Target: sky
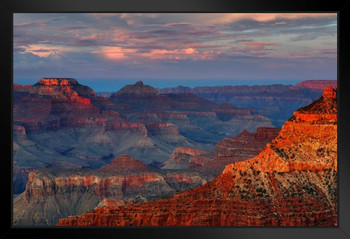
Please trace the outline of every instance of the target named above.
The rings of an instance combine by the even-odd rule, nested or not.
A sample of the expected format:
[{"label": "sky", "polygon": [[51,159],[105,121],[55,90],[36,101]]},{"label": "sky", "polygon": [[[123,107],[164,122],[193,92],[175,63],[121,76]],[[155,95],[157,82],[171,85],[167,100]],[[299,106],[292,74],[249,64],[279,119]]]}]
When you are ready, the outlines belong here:
[{"label": "sky", "polygon": [[332,13],[180,13],[52,13],[15,13],[14,18],[13,40],[14,72],[14,83],[33,83],[44,77],[68,77],[91,83],[97,86],[101,83],[103,89],[108,88],[108,84],[116,84],[140,79],[151,82],[158,82],[159,86],[172,86],[178,81],[188,86],[222,84],[235,81],[242,83],[270,82],[289,83],[304,80],[337,78],[337,15]]}]

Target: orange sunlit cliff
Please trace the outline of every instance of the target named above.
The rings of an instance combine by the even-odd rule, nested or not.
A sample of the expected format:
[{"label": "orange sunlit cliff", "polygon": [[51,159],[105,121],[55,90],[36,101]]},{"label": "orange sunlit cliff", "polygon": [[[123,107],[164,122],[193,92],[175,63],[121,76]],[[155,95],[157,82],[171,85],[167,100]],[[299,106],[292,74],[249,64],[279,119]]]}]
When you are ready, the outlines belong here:
[{"label": "orange sunlit cliff", "polygon": [[187,191],[176,194],[170,198],[119,207],[117,203],[110,203],[80,215],[60,219],[58,225],[65,226],[209,226],[337,226],[337,108],[336,91],[331,87],[326,87],[323,96],[313,103],[296,111],[292,117],[285,123],[277,137],[256,156],[250,159],[227,165],[223,172],[211,182]]}]

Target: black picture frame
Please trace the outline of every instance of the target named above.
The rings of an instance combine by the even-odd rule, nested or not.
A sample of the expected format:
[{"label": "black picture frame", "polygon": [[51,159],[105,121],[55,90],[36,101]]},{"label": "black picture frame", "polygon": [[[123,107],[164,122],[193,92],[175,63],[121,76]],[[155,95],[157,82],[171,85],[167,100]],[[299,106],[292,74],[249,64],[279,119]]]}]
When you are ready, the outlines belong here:
[{"label": "black picture frame", "polygon": [[[348,123],[350,118],[347,112],[349,96],[347,84],[349,80],[349,32],[350,0],[326,2],[305,0],[283,1],[272,1],[246,0],[242,1],[218,0],[175,0],[171,1],[153,0],[141,0],[115,1],[101,0],[97,1],[91,0],[58,0],[54,1],[42,0],[0,0],[1,36],[1,56],[3,64],[1,84],[2,92],[2,110],[10,115],[3,117],[8,122],[2,126],[2,133],[7,144],[6,151],[1,160],[2,170],[0,183],[2,194],[2,221],[0,238],[21,238],[25,237],[42,238],[128,238],[132,237],[145,238],[261,238],[277,239],[282,238],[288,239],[293,238],[341,239],[350,238],[350,150],[349,143],[350,127]],[[124,228],[16,228],[11,225],[12,219],[11,175],[12,169],[11,151],[12,137],[12,59],[12,43],[13,13],[38,13],[41,12],[241,12],[338,12],[338,18],[338,154],[339,222],[337,227],[210,227],[162,227],[156,228],[152,227]]]}]

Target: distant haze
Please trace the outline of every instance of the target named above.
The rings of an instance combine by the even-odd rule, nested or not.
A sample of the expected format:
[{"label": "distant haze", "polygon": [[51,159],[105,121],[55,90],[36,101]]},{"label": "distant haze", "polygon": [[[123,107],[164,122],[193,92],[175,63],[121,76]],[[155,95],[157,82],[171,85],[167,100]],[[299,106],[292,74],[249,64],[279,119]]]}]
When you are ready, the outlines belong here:
[{"label": "distant haze", "polygon": [[[237,85],[267,85],[274,84],[295,85],[303,80],[253,80],[249,79],[239,80],[198,80],[194,79],[180,80],[169,79],[165,80],[139,79],[123,79],[119,80],[103,79],[77,79],[80,84],[85,85],[91,88],[97,92],[114,92],[118,90],[127,85],[135,84],[138,80],[142,80],[144,84],[149,85],[156,88],[165,88],[170,87],[185,86],[193,88],[199,86],[214,86]],[[28,84],[34,84],[41,79],[15,79],[14,82],[15,83],[23,85]]]}]

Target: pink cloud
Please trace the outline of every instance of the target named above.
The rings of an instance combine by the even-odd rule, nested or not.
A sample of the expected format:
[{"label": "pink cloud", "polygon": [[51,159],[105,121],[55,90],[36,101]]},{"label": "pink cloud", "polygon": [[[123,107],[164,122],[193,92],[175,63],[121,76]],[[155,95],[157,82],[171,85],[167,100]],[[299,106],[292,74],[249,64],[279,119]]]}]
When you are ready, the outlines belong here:
[{"label": "pink cloud", "polygon": [[188,56],[198,54],[198,52],[196,49],[192,48],[187,48],[183,49],[168,50],[164,49],[154,49],[149,52],[141,54],[144,56],[153,59],[177,59],[175,60],[190,58],[192,58]]},{"label": "pink cloud", "polygon": [[26,53],[30,53],[32,54],[40,57],[43,58],[49,57],[50,55],[54,55],[59,56],[64,52],[68,50],[67,48],[60,46],[55,46],[53,49],[52,46],[51,46],[36,44],[38,45],[30,45],[26,47],[25,48],[22,52],[19,53],[23,54]]},{"label": "pink cloud", "polygon": [[256,41],[255,42],[253,41],[248,41],[246,42],[242,42],[245,46],[246,44],[246,49],[253,50],[255,51],[264,49],[267,46],[274,46],[278,45],[277,43],[269,42],[264,42],[258,41],[260,42]]},{"label": "pink cloud", "polygon": [[80,37],[79,40],[93,40],[102,39],[104,38],[104,34],[97,34],[96,33],[89,35]]},{"label": "pink cloud", "polygon": [[186,54],[193,54],[197,52],[194,48],[186,48],[188,49],[183,49],[183,52]]},{"label": "pink cloud", "polygon": [[187,59],[196,60],[210,60],[215,58],[219,54],[221,54],[221,51],[205,51],[201,52],[194,48],[170,49],[153,49],[146,52],[142,52],[137,49],[117,47],[115,46],[102,46],[98,50],[90,52],[101,56],[108,60],[116,61],[123,60],[132,62],[142,60],[183,60]]},{"label": "pink cloud", "polygon": [[231,23],[243,20],[253,20],[261,22],[273,21],[274,20],[292,19],[315,18],[321,18],[333,16],[334,18],[336,15],[336,13],[232,13],[230,14],[212,14],[211,13],[210,18],[203,19],[204,24],[205,23],[218,24],[227,23]]},{"label": "pink cloud", "polygon": [[118,47],[112,46],[101,46],[99,50],[91,52],[92,53],[98,54],[101,55],[110,60],[123,60],[127,58],[129,53],[134,53],[138,51],[135,49],[131,49]]},{"label": "pink cloud", "polygon": [[201,51],[201,52],[194,48],[186,48],[184,49],[167,50],[161,49],[154,49],[147,53],[143,53],[142,56],[150,59],[157,60],[165,60],[163,59],[172,60],[182,60],[189,59],[197,61],[195,60],[211,60],[223,53],[220,51],[212,51],[214,50],[206,51]]},{"label": "pink cloud", "polygon": [[46,26],[46,24],[51,20],[47,19],[49,20],[38,21],[40,20],[36,21],[32,21],[24,22],[17,24],[14,25],[14,27],[42,27]]},{"label": "pink cloud", "polygon": [[39,49],[37,50],[29,50],[25,52],[29,53],[33,53],[31,54],[38,56],[42,58],[45,58],[51,55],[52,54],[54,54],[54,51],[50,50]]}]

